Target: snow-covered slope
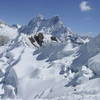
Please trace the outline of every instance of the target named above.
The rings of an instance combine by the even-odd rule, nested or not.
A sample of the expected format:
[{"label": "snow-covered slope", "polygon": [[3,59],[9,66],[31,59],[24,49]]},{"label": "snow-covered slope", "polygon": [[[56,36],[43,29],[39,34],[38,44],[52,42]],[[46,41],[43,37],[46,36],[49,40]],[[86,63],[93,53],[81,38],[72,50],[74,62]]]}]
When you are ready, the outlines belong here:
[{"label": "snow-covered slope", "polygon": [[[17,86],[18,95],[22,98],[27,100],[28,99],[33,97],[27,97],[27,92],[26,87],[24,91],[24,87],[23,80],[25,83],[25,87],[29,84],[31,80],[36,80],[36,84],[40,84],[43,83],[45,84],[44,87],[39,86],[41,87],[39,88],[37,87],[34,92],[34,99],[35,97],[35,95],[37,98],[40,96],[37,96],[36,95],[41,95],[41,92],[45,91],[44,92],[48,91],[49,88],[52,88],[59,83],[64,81],[63,86],[63,88],[66,84],[64,76],[69,76],[71,79],[71,76],[67,75],[67,71],[68,73],[70,70],[69,68],[72,62],[75,58],[77,56],[75,53],[77,49],[78,48],[73,48],[73,47],[70,41],[61,44],[59,43],[51,43],[53,42],[44,45],[44,46],[39,49],[27,47],[26,46],[23,39],[24,38],[22,34],[21,36],[17,37],[15,41],[7,46],[10,47],[6,49],[6,52],[3,52],[0,62],[1,66],[1,78],[2,78],[9,83],[6,83],[6,85],[3,81],[4,86],[9,86],[8,85],[14,86],[15,89]],[[11,71],[12,68],[15,71],[12,73],[16,73],[17,77],[16,79],[14,76],[14,81],[10,83],[7,79],[9,79],[6,77],[8,76]],[[29,89],[33,89],[30,91],[33,91],[35,87],[35,83],[34,81],[34,85],[30,85]],[[16,82],[17,80],[19,84],[18,85],[14,85],[12,84],[17,84]],[[50,83],[50,81],[52,84],[52,87]],[[20,86],[22,86],[23,85],[22,89]],[[54,82],[53,84],[52,82],[53,80]],[[7,95],[9,93],[5,94],[7,93],[4,94]],[[69,59],[68,60],[68,61],[65,60]],[[10,76],[13,77],[13,75]],[[30,92],[29,92],[30,94],[32,93]],[[29,81],[26,80],[28,79]],[[35,92],[36,91],[37,89],[37,92]],[[6,76],[4,75],[8,75]],[[46,85],[47,83],[47,87]],[[60,84],[59,86],[61,86]],[[24,95],[21,95],[22,94]]]},{"label": "snow-covered slope", "polygon": [[[92,62],[90,62],[92,58],[91,57],[95,58],[96,61],[98,59],[94,56],[99,56],[100,50],[100,35],[98,35],[98,36],[92,39],[91,40],[90,42],[85,44],[81,46],[78,52],[79,57],[76,59],[74,61],[72,65],[72,69],[75,71],[77,71],[81,69],[82,65],[90,66],[91,68],[90,63]],[[99,69],[99,66],[98,67]]]},{"label": "snow-covered slope", "polygon": [[98,54],[97,55],[92,57],[92,58],[89,59],[88,64],[89,68],[92,70],[93,70],[93,71],[95,74],[100,76],[100,53]]},{"label": "snow-covered slope", "polygon": [[17,38],[16,37],[18,34],[17,30],[18,32],[18,30],[13,28],[6,24],[2,23],[0,23],[0,35],[6,36],[10,38],[11,39]]},{"label": "snow-covered slope", "polygon": [[[89,41],[87,38],[85,39],[78,35],[73,33],[69,28],[65,28],[61,21],[60,21],[58,16],[48,19],[46,19],[42,16],[37,16],[29,22],[29,24],[25,26],[23,26],[19,29],[11,27],[5,24],[0,24],[1,25],[0,30],[1,35],[7,36],[12,40],[5,45],[0,47],[0,97],[3,98],[14,98],[18,99],[19,98],[23,100],[77,100],[92,100],[100,98],[100,93],[99,84],[100,78],[96,79],[94,79],[95,75],[95,72],[99,77],[99,62],[100,54],[100,41],[99,43],[100,38],[99,36]],[[29,41],[29,37],[39,33],[40,32],[42,32],[44,36],[43,43],[44,44],[40,47],[41,46],[36,47]],[[59,40],[60,41],[52,41],[50,37],[52,36],[56,36]],[[20,33],[19,35],[18,30]],[[91,83],[91,85],[88,84]],[[61,41],[64,40],[63,42]]]}]

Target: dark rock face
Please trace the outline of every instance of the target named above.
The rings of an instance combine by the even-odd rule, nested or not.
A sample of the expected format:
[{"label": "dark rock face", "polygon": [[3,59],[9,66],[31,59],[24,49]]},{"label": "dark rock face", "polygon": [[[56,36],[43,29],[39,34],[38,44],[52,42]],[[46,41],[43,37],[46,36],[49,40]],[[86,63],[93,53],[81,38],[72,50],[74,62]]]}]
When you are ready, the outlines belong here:
[{"label": "dark rock face", "polygon": [[34,35],[34,38],[41,47],[43,42],[44,37],[42,33],[37,34],[39,35]]},{"label": "dark rock face", "polygon": [[32,37],[29,37],[30,42],[35,46],[37,46],[33,43],[36,41],[41,47],[43,42],[44,37],[42,33],[37,34],[39,35],[34,35],[34,37],[30,36]]},{"label": "dark rock face", "polygon": [[29,37],[30,42],[33,44],[35,41],[32,37]]},{"label": "dark rock face", "polygon": [[54,41],[58,42],[57,38],[53,36],[52,35],[51,40]]}]

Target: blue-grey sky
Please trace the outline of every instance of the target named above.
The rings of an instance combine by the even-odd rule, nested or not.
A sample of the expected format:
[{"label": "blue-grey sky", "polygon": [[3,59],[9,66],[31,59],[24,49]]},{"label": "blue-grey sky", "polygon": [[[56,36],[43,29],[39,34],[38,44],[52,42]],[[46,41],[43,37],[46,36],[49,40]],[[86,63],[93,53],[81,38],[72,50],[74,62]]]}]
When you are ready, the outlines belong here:
[{"label": "blue-grey sky", "polygon": [[0,19],[5,21],[6,23],[11,24],[17,24],[15,23],[22,24],[27,24],[29,20],[33,18],[35,16],[39,14],[43,14],[44,16],[48,18],[57,15],[59,15],[61,19],[64,23],[64,25],[69,27],[73,30],[72,31],[83,34],[91,34],[93,35],[100,34],[100,0],[0,0]]}]

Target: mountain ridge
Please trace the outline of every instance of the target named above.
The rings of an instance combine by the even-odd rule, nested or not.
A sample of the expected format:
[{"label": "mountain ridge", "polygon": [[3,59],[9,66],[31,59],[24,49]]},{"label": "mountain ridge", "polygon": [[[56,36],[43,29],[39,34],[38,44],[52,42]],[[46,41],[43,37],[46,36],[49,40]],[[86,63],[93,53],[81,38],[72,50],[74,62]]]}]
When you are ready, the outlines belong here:
[{"label": "mountain ridge", "polygon": [[[89,100],[89,96],[91,97],[91,94],[94,93],[93,97],[99,97],[97,93],[100,93],[100,88],[96,89],[100,80],[100,79],[95,79],[95,77],[99,77],[99,64],[100,62],[95,59],[99,58],[100,54],[100,45],[99,47],[100,41],[100,36],[98,36],[90,40],[85,40],[89,38],[84,38],[79,35],[74,33],[69,29],[63,26],[63,24],[62,24],[57,16],[49,19],[44,19],[41,15],[40,17],[36,17],[31,20],[28,25],[22,26],[21,28],[17,28],[11,27],[4,25],[4,26],[0,28],[1,35],[4,35],[10,37],[10,38],[9,42],[8,42],[2,46],[0,46],[0,91],[3,91],[2,94],[0,92],[0,97],[3,98],[20,98],[23,100],[35,100],[44,99],[57,100],[57,98],[61,100],[77,100],[77,94],[79,95],[79,99],[82,100],[81,97],[88,98],[88,99],[85,100]],[[38,48],[32,44],[32,43],[29,39],[31,36],[35,41],[34,36],[34,35],[38,36],[40,32],[44,36],[42,37],[43,39],[42,46],[39,46],[37,41],[33,42],[34,44],[38,46]],[[51,35],[52,36],[59,39],[59,41],[54,41],[51,39]],[[91,82],[91,86],[88,88],[88,86],[89,82]],[[72,94],[76,98],[72,99]],[[88,90],[81,87],[86,87],[86,88],[90,89]],[[95,87],[92,90],[91,87]]]}]

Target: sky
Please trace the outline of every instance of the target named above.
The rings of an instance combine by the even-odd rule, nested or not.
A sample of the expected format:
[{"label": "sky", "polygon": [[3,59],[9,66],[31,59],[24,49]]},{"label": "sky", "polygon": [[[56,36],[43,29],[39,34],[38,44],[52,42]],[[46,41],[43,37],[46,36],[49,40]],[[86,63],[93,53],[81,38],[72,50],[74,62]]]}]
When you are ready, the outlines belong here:
[{"label": "sky", "polygon": [[0,20],[2,20],[8,24],[23,24],[23,25],[28,23],[31,19],[39,14],[41,14],[47,18],[58,15],[63,22],[66,27],[70,27],[71,28],[73,32],[75,32],[79,34],[86,35],[91,35],[96,36],[94,35],[100,34],[100,0],[0,0]]}]

